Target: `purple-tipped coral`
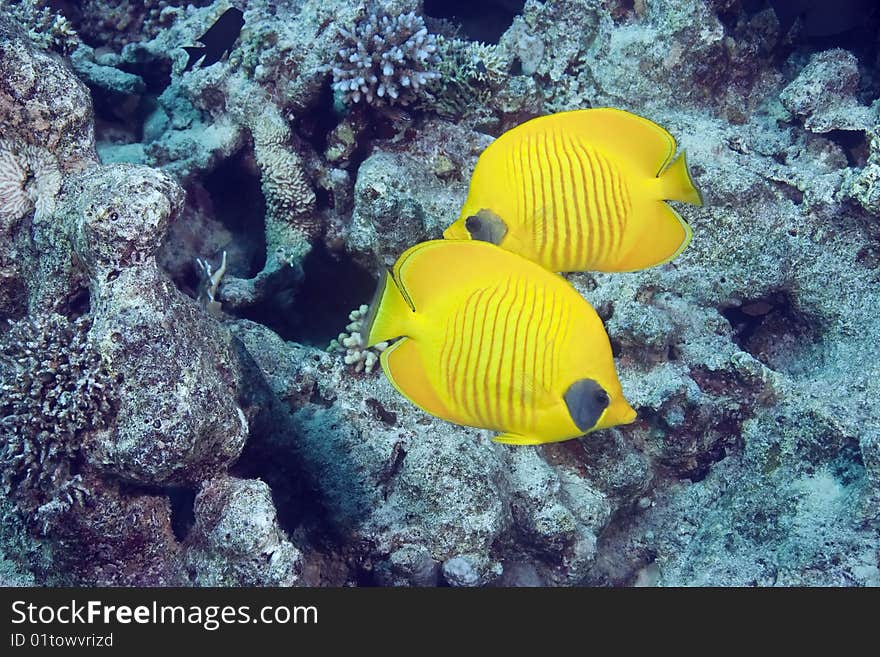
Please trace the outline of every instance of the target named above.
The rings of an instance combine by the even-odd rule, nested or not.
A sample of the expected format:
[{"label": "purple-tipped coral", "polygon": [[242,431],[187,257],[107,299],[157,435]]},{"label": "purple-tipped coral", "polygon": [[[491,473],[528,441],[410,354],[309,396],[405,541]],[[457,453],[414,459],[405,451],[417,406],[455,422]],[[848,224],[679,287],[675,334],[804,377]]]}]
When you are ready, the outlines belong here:
[{"label": "purple-tipped coral", "polygon": [[334,88],[347,104],[367,103],[373,105],[407,105],[427,93],[425,89],[430,81],[439,78],[440,74],[434,69],[440,62],[435,35],[429,33],[422,18],[413,12],[393,16],[384,9],[373,6],[364,18],[356,24],[352,30],[339,29],[347,44],[337,52],[337,59],[332,68]]}]

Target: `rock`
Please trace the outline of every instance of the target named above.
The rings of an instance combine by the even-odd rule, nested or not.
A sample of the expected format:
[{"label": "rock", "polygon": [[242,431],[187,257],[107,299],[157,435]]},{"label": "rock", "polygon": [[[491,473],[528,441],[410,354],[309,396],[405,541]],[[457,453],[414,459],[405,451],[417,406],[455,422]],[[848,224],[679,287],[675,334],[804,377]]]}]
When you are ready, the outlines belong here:
[{"label": "rock", "polygon": [[300,583],[302,572],[302,553],[288,540],[278,524],[270,490],[261,480],[245,480],[228,477],[220,477],[204,483],[195,500],[195,522],[188,537],[185,557],[188,568],[193,575],[193,584],[199,586],[294,586]]},{"label": "rock", "polygon": [[787,110],[803,120],[805,129],[815,133],[825,133],[835,130],[866,130],[877,122],[877,114],[874,109],[861,105],[856,98],[859,84],[858,62],[854,54],[842,49],[833,49],[814,54],[795,80],[790,83],[780,94],[780,100]]}]

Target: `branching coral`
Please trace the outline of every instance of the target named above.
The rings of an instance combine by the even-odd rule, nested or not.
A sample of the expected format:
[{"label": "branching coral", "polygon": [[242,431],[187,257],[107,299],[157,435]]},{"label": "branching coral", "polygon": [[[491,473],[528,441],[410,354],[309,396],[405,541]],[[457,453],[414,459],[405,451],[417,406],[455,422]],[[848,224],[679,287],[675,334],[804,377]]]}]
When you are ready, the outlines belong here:
[{"label": "branching coral", "polygon": [[385,9],[374,5],[368,8],[368,14],[350,30],[340,28],[340,33],[346,41],[344,47],[338,51],[336,61],[332,67],[333,86],[347,104],[366,103],[372,105],[407,105],[426,95],[428,84],[441,75],[435,68],[440,64],[436,36],[429,33],[422,18],[413,12],[394,16]]},{"label": "branching coral", "polygon": [[437,41],[440,64],[438,68],[440,75],[429,83],[428,89],[434,97],[431,107],[441,114],[454,115],[461,115],[488,102],[493,91],[502,85],[507,75],[507,64],[498,47],[477,42],[458,39],[447,39],[440,37]]},{"label": "branching coral", "polygon": [[74,464],[85,432],[103,426],[114,411],[113,395],[115,380],[102,358],[88,340],[89,319],[81,318],[72,322],[61,315],[51,314],[13,323],[0,342],[0,476],[7,494],[13,493],[21,506],[29,511],[50,503],[71,503],[81,492]]},{"label": "branching coral", "polygon": [[57,161],[49,152],[30,145],[14,146],[6,141],[0,140],[0,218],[9,222],[15,221],[23,217],[31,211],[36,209],[35,220],[38,221],[54,212],[56,199],[61,185],[61,176]]},{"label": "branching coral", "polygon": [[328,348],[328,351],[345,352],[344,362],[356,372],[364,372],[368,374],[372,372],[379,360],[379,354],[389,346],[387,342],[381,342],[367,349],[364,323],[369,313],[369,306],[364,304],[349,314],[350,323],[346,327],[346,332],[340,333],[337,339],[332,341]]},{"label": "branching coral", "polygon": [[38,46],[46,50],[50,49],[65,55],[70,54],[79,44],[79,38],[75,30],[63,15],[54,12],[45,0],[0,0],[0,11],[8,14],[27,31],[29,38]]}]

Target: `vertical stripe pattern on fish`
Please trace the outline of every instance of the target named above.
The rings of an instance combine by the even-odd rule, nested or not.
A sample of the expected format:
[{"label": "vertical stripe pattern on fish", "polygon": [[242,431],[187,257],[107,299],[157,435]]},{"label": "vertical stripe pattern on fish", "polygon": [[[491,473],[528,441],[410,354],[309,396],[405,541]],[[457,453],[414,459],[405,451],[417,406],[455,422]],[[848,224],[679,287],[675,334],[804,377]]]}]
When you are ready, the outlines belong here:
[{"label": "vertical stripe pattern on fish", "polygon": [[422,409],[453,422],[501,431],[500,442],[533,443],[563,440],[600,428],[631,421],[635,415],[622,396],[604,327],[593,309],[564,279],[521,257],[484,242],[443,240],[419,244],[404,253],[382,285],[368,335],[369,344],[400,336],[404,338],[383,353],[382,365],[395,387]]},{"label": "vertical stripe pattern on fish", "polygon": [[676,148],[674,138],[660,126],[635,115],[611,108],[565,112],[528,121],[502,135],[481,155],[471,181],[469,194],[458,220],[443,233],[446,238],[486,240],[532,260],[553,271],[626,271],[653,266],[674,258],[685,248],[691,237],[691,229],[665,200],[678,200],[699,205],[702,201],[691,179],[683,155],[670,164]]}]

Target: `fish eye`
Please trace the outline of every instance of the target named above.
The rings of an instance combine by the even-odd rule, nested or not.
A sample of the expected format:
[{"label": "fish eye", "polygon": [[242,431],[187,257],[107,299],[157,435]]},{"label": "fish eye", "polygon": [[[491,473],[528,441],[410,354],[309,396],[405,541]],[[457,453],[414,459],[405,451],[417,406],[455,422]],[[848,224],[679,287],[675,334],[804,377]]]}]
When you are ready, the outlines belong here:
[{"label": "fish eye", "polygon": [[472,235],[480,229],[480,218],[476,215],[470,215],[465,221],[465,226],[468,232]]},{"label": "fish eye", "polygon": [[596,403],[602,407],[606,407],[610,402],[610,398],[606,391],[601,388],[595,392],[594,398]]}]

